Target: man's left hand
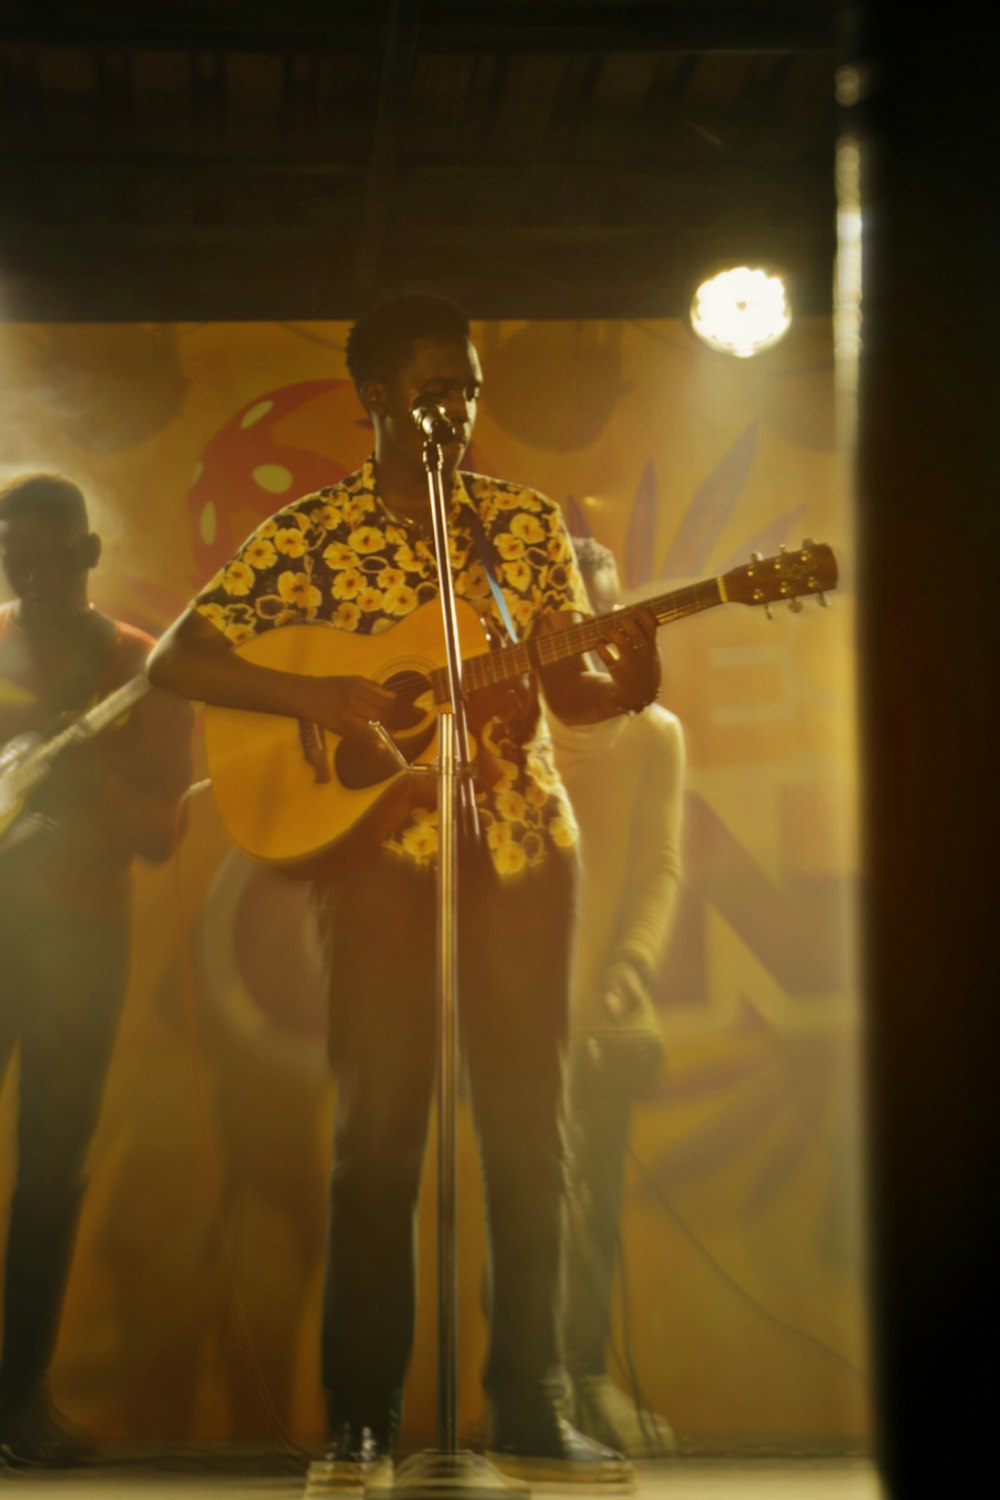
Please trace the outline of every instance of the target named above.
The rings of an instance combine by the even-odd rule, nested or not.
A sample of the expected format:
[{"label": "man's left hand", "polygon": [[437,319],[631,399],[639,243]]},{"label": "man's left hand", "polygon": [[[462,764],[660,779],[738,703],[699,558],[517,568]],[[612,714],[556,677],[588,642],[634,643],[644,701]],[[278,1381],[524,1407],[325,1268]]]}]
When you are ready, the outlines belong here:
[{"label": "man's left hand", "polygon": [[656,641],[656,620],[651,610],[644,608],[633,611],[617,611],[606,618],[602,643],[597,646],[597,653],[613,680],[620,709],[624,712],[638,712],[656,699],[660,688],[661,666]]}]

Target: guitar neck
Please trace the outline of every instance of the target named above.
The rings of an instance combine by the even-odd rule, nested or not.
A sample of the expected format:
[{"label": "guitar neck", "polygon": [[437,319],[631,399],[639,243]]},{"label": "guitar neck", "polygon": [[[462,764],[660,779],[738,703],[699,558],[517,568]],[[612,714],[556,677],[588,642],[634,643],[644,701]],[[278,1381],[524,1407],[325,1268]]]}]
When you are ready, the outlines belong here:
[{"label": "guitar neck", "polygon": [[10,773],[10,784],[13,795],[23,796],[44,779],[58,755],[71,745],[94,737],[120,717],[151,688],[144,669],[84,714],[65,729],[45,742]]},{"label": "guitar neck", "polygon": [[[467,690],[474,691],[501,683],[592,650],[603,640],[606,621],[650,609],[660,626],[724,603],[727,597],[721,578],[712,578],[640,602],[608,614],[589,618],[568,627],[527,641],[479,654],[463,661],[463,679]],[[446,673],[440,670],[433,674],[436,697],[442,702],[447,693]]]}]

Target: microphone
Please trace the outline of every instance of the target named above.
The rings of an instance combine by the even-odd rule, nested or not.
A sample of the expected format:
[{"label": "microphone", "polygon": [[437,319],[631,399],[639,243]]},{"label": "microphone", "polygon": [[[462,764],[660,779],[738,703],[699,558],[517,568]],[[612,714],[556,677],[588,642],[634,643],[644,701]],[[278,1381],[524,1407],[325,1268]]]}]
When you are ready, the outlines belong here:
[{"label": "microphone", "polygon": [[460,442],[461,437],[434,396],[428,395],[417,396],[411,405],[410,411],[414,421],[426,437],[437,443]]}]

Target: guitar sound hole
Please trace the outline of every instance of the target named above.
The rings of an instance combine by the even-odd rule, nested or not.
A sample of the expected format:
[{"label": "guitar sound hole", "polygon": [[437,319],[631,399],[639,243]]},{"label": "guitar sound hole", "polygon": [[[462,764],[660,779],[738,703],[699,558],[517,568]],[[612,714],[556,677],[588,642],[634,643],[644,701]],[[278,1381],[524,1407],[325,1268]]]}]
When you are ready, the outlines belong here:
[{"label": "guitar sound hole", "polygon": [[[437,732],[436,714],[431,710],[432,690],[430,681],[411,672],[397,674],[382,684],[396,692],[397,705],[392,721],[385,726],[393,737],[404,757],[411,762],[430,744]],[[350,790],[366,789],[387,780],[399,771],[397,763],[386,749],[345,738],[340,741],[334,755],[335,774],[343,788]]]}]

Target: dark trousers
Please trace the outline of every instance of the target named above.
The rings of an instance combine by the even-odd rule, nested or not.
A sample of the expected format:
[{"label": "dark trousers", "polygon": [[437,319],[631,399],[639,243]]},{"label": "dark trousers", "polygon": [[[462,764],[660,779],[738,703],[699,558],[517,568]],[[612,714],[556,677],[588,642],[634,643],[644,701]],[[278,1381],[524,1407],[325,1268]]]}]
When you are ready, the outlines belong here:
[{"label": "dark trousers", "polygon": [[122,918],[101,918],[58,909],[20,908],[12,900],[0,900],[0,1078],[16,1043],[20,1042],[20,1078],[17,1132],[17,1174],[11,1202],[4,1285],[4,1337],[0,1397],[10,1402],[30,1393],[46,1373],[54,1349],[85,1182],[84,1162],[97,1119],[128,974],[128,922]]},{"label": "dark trousers", "polygon": [[572,1377],[603,1374],[610,1328],[613,1280],[620,1246],[620,1220],[625,1154],[629,1140],[634,1094],[606,1064],[599,1053],[595,1056],[586,1038],[572,1045],[568,1084],[568,1131],[569,1153],[567,1234],[565,1252],[565,1295],[563,1337],[566,1366]]},{"label": "dark trousers", "polygon": [[[322,1362],[332,1424],[352,1421],[393,1430],[398,1415],[414,1324],[414,1219],[435,1078],[435,877],[380,856],[344,880],[318,887],[319,913],[330,961],[331,1048],[338,1084],[329,1214]],[[564,1155],[562,1131],[563,1059],[567,1026],[569,949],[574,915],[575,863],[553,853],[541,870],[501,883],[482,852],[463,853],[460,863],[459,980],[460,1033],[484,1178],[490,1253],[490,1341],[483,1381],[497,1411],[513,1414],[546,1398],[547,1378],[559,1362],[559,1296]]]}]

